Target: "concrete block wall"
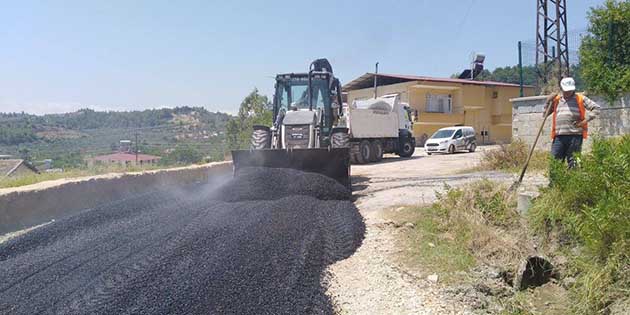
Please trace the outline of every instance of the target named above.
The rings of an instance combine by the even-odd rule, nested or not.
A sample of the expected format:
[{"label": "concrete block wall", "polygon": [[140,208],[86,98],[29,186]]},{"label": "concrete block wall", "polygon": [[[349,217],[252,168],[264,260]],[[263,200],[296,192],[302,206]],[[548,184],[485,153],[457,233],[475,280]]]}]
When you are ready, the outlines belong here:
[{"label": "concrete block wall", "polygon": [[[600,117],[589,123],[589,137],[584,144],[584,148],[589,148],[595,136],[606,137],[617,136],[625,134],[630,134],[630,93],[616,103],[610,104],[602,98],[597,96],[588,96],[593,100],[599,104],[602,108]],[[512,140],[520,139],[531,145],[535,138],[543,119],[544,103],[548,96],[535,96],[511,99],[513,109],[512,112]],[[548,150],[551,144],[550,132],[551,128],[551,117],[549,117],[544,127],[543,132],[539,141],[537,147],[541,149]]]},{"label": "concrete block wall", "polygon": [[134,173],[118,174],[108,174],[83,178],[60,180],[40,183],[21,187],[0,189],[0,235],[16,231],[74,214],[97,205],[118,200],[132,195],[157,189],[162,187],[211,182],[219,177],[221,182],[232,175],[232,162],[219,162],[204,165]]}]

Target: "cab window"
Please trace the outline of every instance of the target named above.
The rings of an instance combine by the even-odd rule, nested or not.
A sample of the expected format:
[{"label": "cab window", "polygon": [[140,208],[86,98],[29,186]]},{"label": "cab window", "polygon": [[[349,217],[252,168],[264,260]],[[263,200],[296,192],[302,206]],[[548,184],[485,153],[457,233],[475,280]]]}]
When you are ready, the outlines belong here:
[{"label": "cab window", "polygon": [[461,138],[462,136],[462,131],[463,130],[459,129],[455,132],[453,139]]}]

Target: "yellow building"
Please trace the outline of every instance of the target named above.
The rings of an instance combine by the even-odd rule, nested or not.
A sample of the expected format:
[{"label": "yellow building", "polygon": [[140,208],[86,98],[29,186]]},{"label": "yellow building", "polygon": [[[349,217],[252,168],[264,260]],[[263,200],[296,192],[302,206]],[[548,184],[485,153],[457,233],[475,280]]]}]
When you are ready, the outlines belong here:
[{"label": "yellow building", "polygon": [[[409,104],[414,120],[414,136],[418,145],[423,145],[425,140],[437,130],[444,127],[459,125],[467,125],[475,128],[477,135],[478,143],[506,143],[511,140],[512,106],[510,99],[519,96],[520,88],[518,84],[484,81],[476,81],[461,79],[437,78],[406,75],[378,74],[377,81],[377,92],[378,96],[396,93],[400,95],[401,101]],[[350,105],[355,100],[368,99],[374,97],[374,73],[367,73],[343,85],[343,91],[347,93],[347,101]],[[530,86],[524,86],[524,96],[534,95],[534,88]]]}]

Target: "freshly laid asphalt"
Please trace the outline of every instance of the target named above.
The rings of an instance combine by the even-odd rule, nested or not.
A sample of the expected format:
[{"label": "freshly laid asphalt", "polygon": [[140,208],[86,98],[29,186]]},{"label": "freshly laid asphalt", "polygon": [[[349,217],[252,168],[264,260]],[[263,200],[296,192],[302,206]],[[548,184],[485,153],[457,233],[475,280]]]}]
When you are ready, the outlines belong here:
[{"label": "freshly laid asphalt", "polygon": [[323,288],[325,267],[351,255],[361,243],[365,227],[359,212],[349,199],[350,193],[333,180],[320,175],[288,170],[250,169],[220,187],[209,186],[181,187],[143,194],[83,211],[79,214],[58,220],[0,245],[0,314],[330,314],[334,310]]}]

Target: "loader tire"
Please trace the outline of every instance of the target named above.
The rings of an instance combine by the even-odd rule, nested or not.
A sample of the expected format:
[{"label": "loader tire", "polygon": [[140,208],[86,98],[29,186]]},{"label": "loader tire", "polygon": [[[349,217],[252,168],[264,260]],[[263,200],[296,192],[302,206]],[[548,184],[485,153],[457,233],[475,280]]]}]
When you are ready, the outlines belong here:
[{"label": "loader tire", "polygon": [[270,146],[271,139],[270,135],[270,131],[268,127],[264,126],[254,126],[252,135],[250,149],[255,150],[268,149]]},{"label": "loader tire", "polygon": [[358,155],[359,156],[360,155],[359,150],[359,145],[356,143],[351,143],[350,146],[350,160],[351,164],[360,164]]},{"label": "loader tire", "polygon": [[359,143],[359,153],[357,157],[359,164],[369,163],[372,153],[372,148],[371,144],[369,140],[364,140]]},{"label": "loader tire", "polygon": [[346,128],[336,128],[333,130],[331,142],[333,148],[348,148],[350,145],[350,137],[348,133],[348,129]]},{"label": "loader tire", "polygon": [[371,152],[370,162],[379,162],[382,160],[383,156],[383,146],[381,141],[379,140],[373,140],[371,144]]}]

